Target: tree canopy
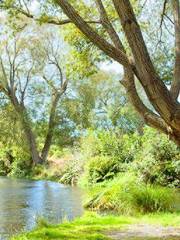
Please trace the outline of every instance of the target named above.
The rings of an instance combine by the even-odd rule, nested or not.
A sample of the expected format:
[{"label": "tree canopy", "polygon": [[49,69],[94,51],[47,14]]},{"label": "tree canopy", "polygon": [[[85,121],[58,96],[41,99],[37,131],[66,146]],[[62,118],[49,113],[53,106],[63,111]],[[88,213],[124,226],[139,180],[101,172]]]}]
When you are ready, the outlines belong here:
[{"label": "tree canopy", "polygon": [[[38,3],[38,9],[35,14],[32,10],[34,1],[1,1],[4,9],[8,10],[11,16],[24,16],[42,23],[48,23],[63,27],[65,32],[65,39],[75,46],[76,52],[85,54],[85,58],[89,60],[95,59],[94,63],[100,61],[105,58],[109,58],[117,62],[123,66],[124,70],[124,76],[121,81],[132,103],[136,110],[143,118],[146,123],[151,126],[158,129],[167,134],[178,144],[180,140],[180,107],[178,99],[180,88],[179,68],[180,50],[180,13],[178,0],[164,1],[153,1],[150,3],[142,1],[109,0],[105,1],[98,0],[94,1],[77,1],[57,0],[55,1],[43,1]],[[138,94],[135,83],[135,78],[140,82],[154,110],[147,107]],[[147,17],[154,16],[156,21],[149,21]],[[96,46],[101,52],[94,50]],[[168,81],[170,87],[166,86]],[[82,37],[81,33],[86,36]]]}]

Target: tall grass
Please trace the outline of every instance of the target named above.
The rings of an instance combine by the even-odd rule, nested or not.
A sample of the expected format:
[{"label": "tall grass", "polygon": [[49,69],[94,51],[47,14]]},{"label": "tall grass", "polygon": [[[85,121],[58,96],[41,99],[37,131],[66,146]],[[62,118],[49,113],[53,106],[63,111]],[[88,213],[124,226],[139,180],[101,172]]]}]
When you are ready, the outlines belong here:
[{"label": "tall grass", "polygon": [[107,181],[102,184],[96,184],[90,191],[89,198],[87,202],[85,203],[85,207],[92,210],[105,211],[111,211],[122,214],[134,214],[138,212],[143,213],[153,212],[168,211],[173,211],[175,207],[176,195],[176,190],[153,185],[147,185],[140,181],[138,181],[136,177],[130,174],[120,174],[115,179],[111,181]]}]

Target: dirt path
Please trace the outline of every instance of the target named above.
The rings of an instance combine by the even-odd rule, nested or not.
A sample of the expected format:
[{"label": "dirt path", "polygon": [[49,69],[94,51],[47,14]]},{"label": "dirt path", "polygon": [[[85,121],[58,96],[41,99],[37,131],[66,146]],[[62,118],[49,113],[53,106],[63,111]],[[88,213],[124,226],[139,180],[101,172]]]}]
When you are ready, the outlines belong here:
[{"label": "dirt path", "polygon": [[180,240],[180,228],[170,227],[165,227],[154,225],[142,224],[138,224],[136,225],[129,225],[127,228],[127,229],[119,231],[113,231],[106,233],[108,236],[115,240],[134,239],[140,239],[144,240],[149,239],[161,239],[176,240]]}]

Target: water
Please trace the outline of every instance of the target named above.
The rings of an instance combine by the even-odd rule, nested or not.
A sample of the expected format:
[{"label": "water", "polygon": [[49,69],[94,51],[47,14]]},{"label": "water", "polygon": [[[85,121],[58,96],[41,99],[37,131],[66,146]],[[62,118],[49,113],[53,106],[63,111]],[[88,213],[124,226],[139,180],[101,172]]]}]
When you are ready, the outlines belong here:
[{"label": "water", "polygon": [[0,240],[6,239],[10,236],[20,232],[24,230],[30,230],[36,225],[36,221],[38,217],[46,218],[49,222],[53,223],[57,223],[61,222],[65,218],[71,220],[76,217],[82,215],[83,210],[81,202],[81,196],[82,194],[79,188],[73,187],[65,186],[61,184],[49,181],[40,181],[18,180],[0,177]]}]

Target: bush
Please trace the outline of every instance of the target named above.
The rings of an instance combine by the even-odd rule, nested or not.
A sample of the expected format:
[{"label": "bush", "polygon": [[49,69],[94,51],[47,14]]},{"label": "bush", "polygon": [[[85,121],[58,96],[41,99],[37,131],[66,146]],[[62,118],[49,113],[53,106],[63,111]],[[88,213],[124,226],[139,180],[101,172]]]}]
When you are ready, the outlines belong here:
[{"label": "bush", "polygon": [[122,163],[128,163],[132,161],[133,161],[135,150],[136,152],[136,147],[138,139],[136,134],[131,134],[127,135],[127,134],[122,135],[121,133],[116,133],[109,131],[102,131],[97,134],[97,143],[96,147],[97,155],[109,156],[110,157],[117,161],[121,162]]},{"label": "bush", "polygon": [[9,166],[7,166],[5,161],[4,160],[0,160],[0,176],[5,176],[9,173],[10,169]]},{"label": "bush", "polygon": [[26,177],[28,175],[31,170],[32,165],[32,161],[30,157],[29,153],[27,149],[23,149],[18,146],[13,146],[12,148],[12,152],[13,160],[11,164],[11,170],[9,174],[7,175],[20,178],[22,177]]},{"label": "bush", "polygon": [[96,156],[108,156],[121,162],[125,162],[127,163],[132,161],[137,148],[138,148],[139,144],[139,139],[138,135],[134,134],[128,134],[130,135],[124,134],[124,135],[119,132],[105,131],[100,131],[95,132],[89,131],[86,137],[82,138],[81,141],[81,151],[85,158],[88,158]]},{"label": "bush", "polygon": [[126,214],[133,214],[137,212],[142,212],[147,213],[145,212],[168,211],[173,211],[175,204],[175,190],[167,188],[160,187],[152,185],[147,185],[137,179],[134,175],[125,174],[121,174],[115,178],[111,181],[107,181],[102,184],[96,184],[95,187],[90,190],[90,196],[88,201],[84,206],[92,210],[107,211],[114,211],[115,213]]},{"label": "bush", "polygon": [[85,165],[84,169],[85,171],[80,182],[83,182],[84,185],[93,184],[104,181],[104,180],[111,179],[116,176],[120,172],[125,172],[127,169],[128,163],[132,162],[134,158],[135,153],[139,145],[139,137],[135,134],[125,135],[108,131],[102,131],[100,132],[90,132],[86,137],[82,139],[81,150],[84,159]]},{"label": "bush", "polygon": [[142,137],[142,145],[140,149],[136,155],[134,163],[132,165],[132,170],[137,173],[138,177],[144,181],[144,182],[153,184],[153,183],[162,185],[163,186],[176,187],[180,186],[180,149],[172,142],[168,138],[168,137],[153,130],[149,128],[146,128]]},{"label": "bush", "polygon": [[30,159],[26,159],[26,157],[24,160],[20,159],[16,159],[12,164],[11,166],[11,170],[9,174],[7,175],[14,177],[20,178],[27,177],[31,171],[32,161]]},{"label": "bush", "polygon": [[121,167],[124,165],[115,159],[114,159],[108,156],[97,156],[89,159],[89,160],[85,167],[85,176],[87,180],[87,184],[94,184],[96,183],[105,181],[106,180],[111,179],[116,176],[115,175],[121,171],[124,171],[124,167]]},{"label": "bush", "polygon": [[61,171],[61,176],[59,182],[63,183],[64,184],[74,185],[78,183],[77,182],[79,178],[79,177],[82,173],[82,170],[83,168],[81,159],[77,159],[79,158],[75,159],[68,160],[62,172]]},{"label": "bush", "polygon": [[60,146],[54,145],[52,145],[49,152],[49,156],[56,158],[61,158],[62,157],[64,153],[63,154],[63,150]]},{"label": "bush", "polygon": [[24,177],[28,174],[31,169],[32,163],[29,153],[28,148],[25,142],[26,141],[20,143],[20,142],[12,144],[9,144],[7,145],[0,142],[0,149],[1,147],[0,154],[0,175],[2,175],[7,176],[7,175],[15,177]]}]

